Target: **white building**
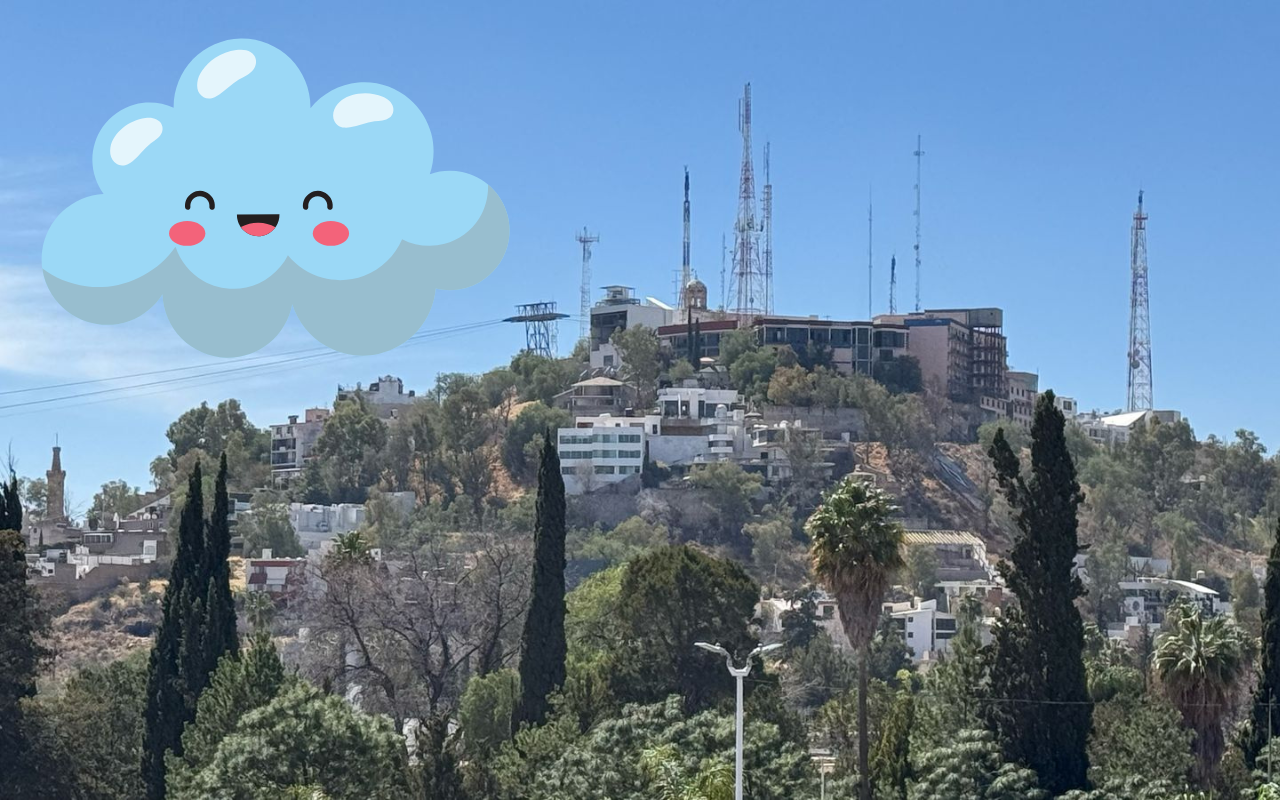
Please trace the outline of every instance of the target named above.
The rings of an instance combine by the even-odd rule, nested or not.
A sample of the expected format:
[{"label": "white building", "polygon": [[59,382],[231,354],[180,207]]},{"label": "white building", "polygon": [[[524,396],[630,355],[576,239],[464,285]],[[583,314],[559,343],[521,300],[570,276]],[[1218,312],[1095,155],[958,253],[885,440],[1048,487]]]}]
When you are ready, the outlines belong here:
[{"label": "white building", "polygon": [[643,302],[632,294],[634,288],[614,285],[603,287],[606,295],[590,310],[590,366],[595,369],[616,369],[621,366],[620,356],[610,340],[614,333],[638,326],[650,328],[656,333],[658,328],[672,323],[674,309],[652,298],[646,298]]},{"label": "white building", "polygon": [[[939,610],[937,600],[918,601],[914,600],[907,603],[889,603],[883,606],[902,635],[916,662],[936,660],[938,656],[947,652],[951,641],[959,630],[959,622],[955,615]],[[994,622],[993,618],[985,617],[980,621],[979,632],[982,645],[989,645],[992,639],[991,629]]]},{"label": "white building", "polygon": [[1077,414],[1075,420],[1091,439],[1099,444],[1112,446],[1124,444],[1135,429],[1140,425],[1150,424],[1153,419],[1163,424],[1172,424],[1182,420],[1180,412],[1169,410],[1162,411],[1148,410],[1103,415],[1096,412]]},{"label": "white building", "polygon": [[[339,504],[327,505],[291,503],[288,509],[290,522],[304,547],[310,550],[319,549],[323,543],[343,534],[358,530],[366,521],[366,507],[361,504]],[[406,515],[412,513],[415,505],[415,496],[413,492],[385,493],[400,512]]]},{"label": "white building", "polygon": [[642,470],[646,441],[646,423],[650,418],[613,417],[607,415],[594,418],[579,418],[577,427],[558,429],[559,457],[567,494],[586,494],[606,484],[616,483],[638,475]]},{"label": "white building", "polygon": [[669,465],[685,465],[743,458],[747,450],[744,416],[739,393],[732,389],[710,389],[698,387],[671,387],[661,391],[657,400],[658,414],[656,427],[650,423],[647,427],[650,459]]},{"label": "white building", "polygon": [[354,387],[339,386],[337,402],[353,399],[358,394],[363,397],[373,413],[384,421],[396,418],[405,412],[418,399],[414,390],[405,391],[403,381],[396,376],[386,375],[373,382],[366,388],[362,388],[360,382]]},{"label": "white building", "polygon": [[[820,455],[824,452],[821,430],[803,425],[799,420],[788,422],[784,420],[776,423],[755,425],[750,428],[748,446],[742,466],[745,470],[759,473],[768,485],[775,481],[786,481],[792,478],[791,452],[801,438],[807,439]],[[815,467],[828,474],[835,465],[831,462],[818,460]]]},{"label": "white building", "polygon": [[1073,398],[1055,395],[1055,405],[1059,411],[1063,414],[1065,419],[1070,420],[1075,419],[1078,412],[1078,406],[1076,400]]}]

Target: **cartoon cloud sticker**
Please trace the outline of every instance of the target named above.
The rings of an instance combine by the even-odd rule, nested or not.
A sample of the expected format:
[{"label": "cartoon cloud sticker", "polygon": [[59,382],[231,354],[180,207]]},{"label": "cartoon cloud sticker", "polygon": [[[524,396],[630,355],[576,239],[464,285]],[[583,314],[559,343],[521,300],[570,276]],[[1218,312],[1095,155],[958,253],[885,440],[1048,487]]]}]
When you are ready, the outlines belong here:
[{"label": "cartoon cloud sticker", "polygon": [[305,328],[323,344],[350,355],[378,354],[401,344],[416,332],[428,316],[436,290],[466,288],[486,278],[503,258],[510,233],[505,207],[493,189],[475,177],[459,172],[432,172],[432,137],[422,113],[403,94],[376,84],[353,84],[334,90],[313,104],[301,72],[283,52],[255,40],[234,40],[209,48],[192,61],[179,80],[173,107],[150,103],[131,106],[112,117],[100,132],[93,148],[93,171],[102,193],[78,201],[58,215],[44,241],[42,259],[47,285],[59,303],[78,318],[113,325],[136,318],[162,298],[167,316],[182,339],[207,354],[228,357],[255,352],[275,338],[294,309]]}]

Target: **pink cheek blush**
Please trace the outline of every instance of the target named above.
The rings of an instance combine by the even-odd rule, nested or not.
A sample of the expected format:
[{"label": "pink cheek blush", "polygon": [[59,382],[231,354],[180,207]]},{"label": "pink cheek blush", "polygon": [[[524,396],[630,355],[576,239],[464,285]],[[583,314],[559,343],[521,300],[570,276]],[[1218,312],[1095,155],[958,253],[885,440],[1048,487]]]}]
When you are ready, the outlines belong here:
[{"label": "pink cheek blush", "polygon": [[334,221],[328,221],[318,224],[313,231],[313,237],[319,243],[326,246],[334,246],[339,245],[346,241],[349,235],[348,229],[344,224]]},{"label": "pink cheek blush", "polygon": [[192,221],[183,221],[173,225],[169,231],[169,237],[172,241],[181,246],[191,246],[199,243],[205,238],[205,229],[199,224]]}]

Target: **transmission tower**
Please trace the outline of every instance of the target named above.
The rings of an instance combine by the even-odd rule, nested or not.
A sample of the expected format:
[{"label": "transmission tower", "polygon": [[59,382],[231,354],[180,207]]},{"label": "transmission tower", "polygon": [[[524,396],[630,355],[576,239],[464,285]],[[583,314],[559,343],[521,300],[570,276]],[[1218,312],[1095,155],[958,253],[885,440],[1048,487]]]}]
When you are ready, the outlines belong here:
[{"label": "transmission tower", "polygon": [[762,264],[763,270],[764,300],[764,310],[766,314],[773,314],[773,299],[772,288],[773,284],[772,209],[773,192],[770,177],[770,145],[767,141],[764,148],[764,161],[765,183],[762,194],[763,234]]},{"label": "transmission tower", "polygon": [[687,165],[684,170],[683,234],[683,247],[681,276],[679,289],[677,297],[679,308],[684,308],[688,305],[686,296],[688,284],[692,281],[690,251],[691,212],[690,201],[690,184],[689,173]]},{"label": "transmission tower", "polygon": [[720,273],[720,289],[721,299],[719,308],[723,312],[726,308],[726,262],[728,249],[726,241],[726,236],[722,232],[722,253]]},{"label": "transmission tower", "polygon": [[585,226],[583,232],[575,237],[582,247],[582,270],[580,304],[580,340],[588,339],[590,332],[591,280],[590,262],[591,258],[591,245],[599,241],[599,236],[589,234]]},{"label": "transmission tower", "polygon": [[889,314],[896,314],[896,254],[891,257],[890,281],[889,286]]},{"label": "transmission tower", "polygon": [[1140,190],[1138,197],[1138,205],[1133,217],[1131,236],[1131,312],[1128,357],[1128,411],[1149,410],[1153,408],[1151,341],[1149,314],[1148,275],[1146,244],[1146,216],[1143,210],[1143,194]]},{"label": "transmission tower", "polygon": [[739,315],[747,316],[764,312],[766,299],[768,293],[759,258],[759,231],[756,224],[754,174],[751,131],[751,90],[749,82],[745,86],[740,108],[740,127],[743,144],[738,212],[735,224],[735,243],[729,295],[734,303],[733,312]]},{"label": "transmission tower", "polygon": [[518,315],[505,319],[504,322],[515,323],[524,323],[526,335],[526,351],[548,358],[555,358],[557,353],[557,322],[569,315],[557,312],[556,303],[552,301],[517,305]]},{"label": "transmission tower", "polygon": [[921,163],[924,152],[921,146],[921,138],[918,134],[917,141],[917,147],[913,154],[917,162],[917,171],[915,187],[916,205],[914,214],[915,218],[915,312],[921,312],[921,254],[920,250],[921,234]]}]

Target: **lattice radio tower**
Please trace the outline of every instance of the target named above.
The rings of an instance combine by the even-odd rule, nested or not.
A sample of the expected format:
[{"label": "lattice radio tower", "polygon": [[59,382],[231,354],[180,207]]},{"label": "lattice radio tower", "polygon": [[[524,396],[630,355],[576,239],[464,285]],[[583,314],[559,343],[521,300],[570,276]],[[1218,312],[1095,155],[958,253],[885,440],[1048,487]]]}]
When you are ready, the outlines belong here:
[{"label": "lattice radio tower", "polygon": [[921,163],[924,152],[921,146],[921,138],[918,134],[917,141],[917,147],[913,154],[917,162],[917,172],[915,185],[916,205],[914,213],[915,219],[915,312],[921,312],[921,250],[920,246],[921,240]]},{"label": "lattice radio tower", "polygon": [[1153,406],[1151,339],[1149,315],[1148,275],[1146,239],[1146,216],[1143,210],[1143,194],[1140,190],[1138,197],[1138,205],[1133,217],[1131,236],[1131,310],[1128,357],[1128,411],[1151,410]]},{"label": "lattice radio tower", "polygon": [[585,225],[583,231],[575,237],[582,247],[582,272],[580,296],[580,340],[587,340],[590,334],[591,280],[590,260],[592,251],[591,245],[599,241],[598,235],[590,235]]},{"label": "lattice radio tower", "polygon": [[759,256],[759,231],[756,224],[754,171],[751,132],[751,88],[749,82],[745,87],[740,106],[739,121],[743,144],[738,212],[735,224],[735,241],[729,293],[735,314],[745,316],[766,313],[766,297],[769,293]]}]

